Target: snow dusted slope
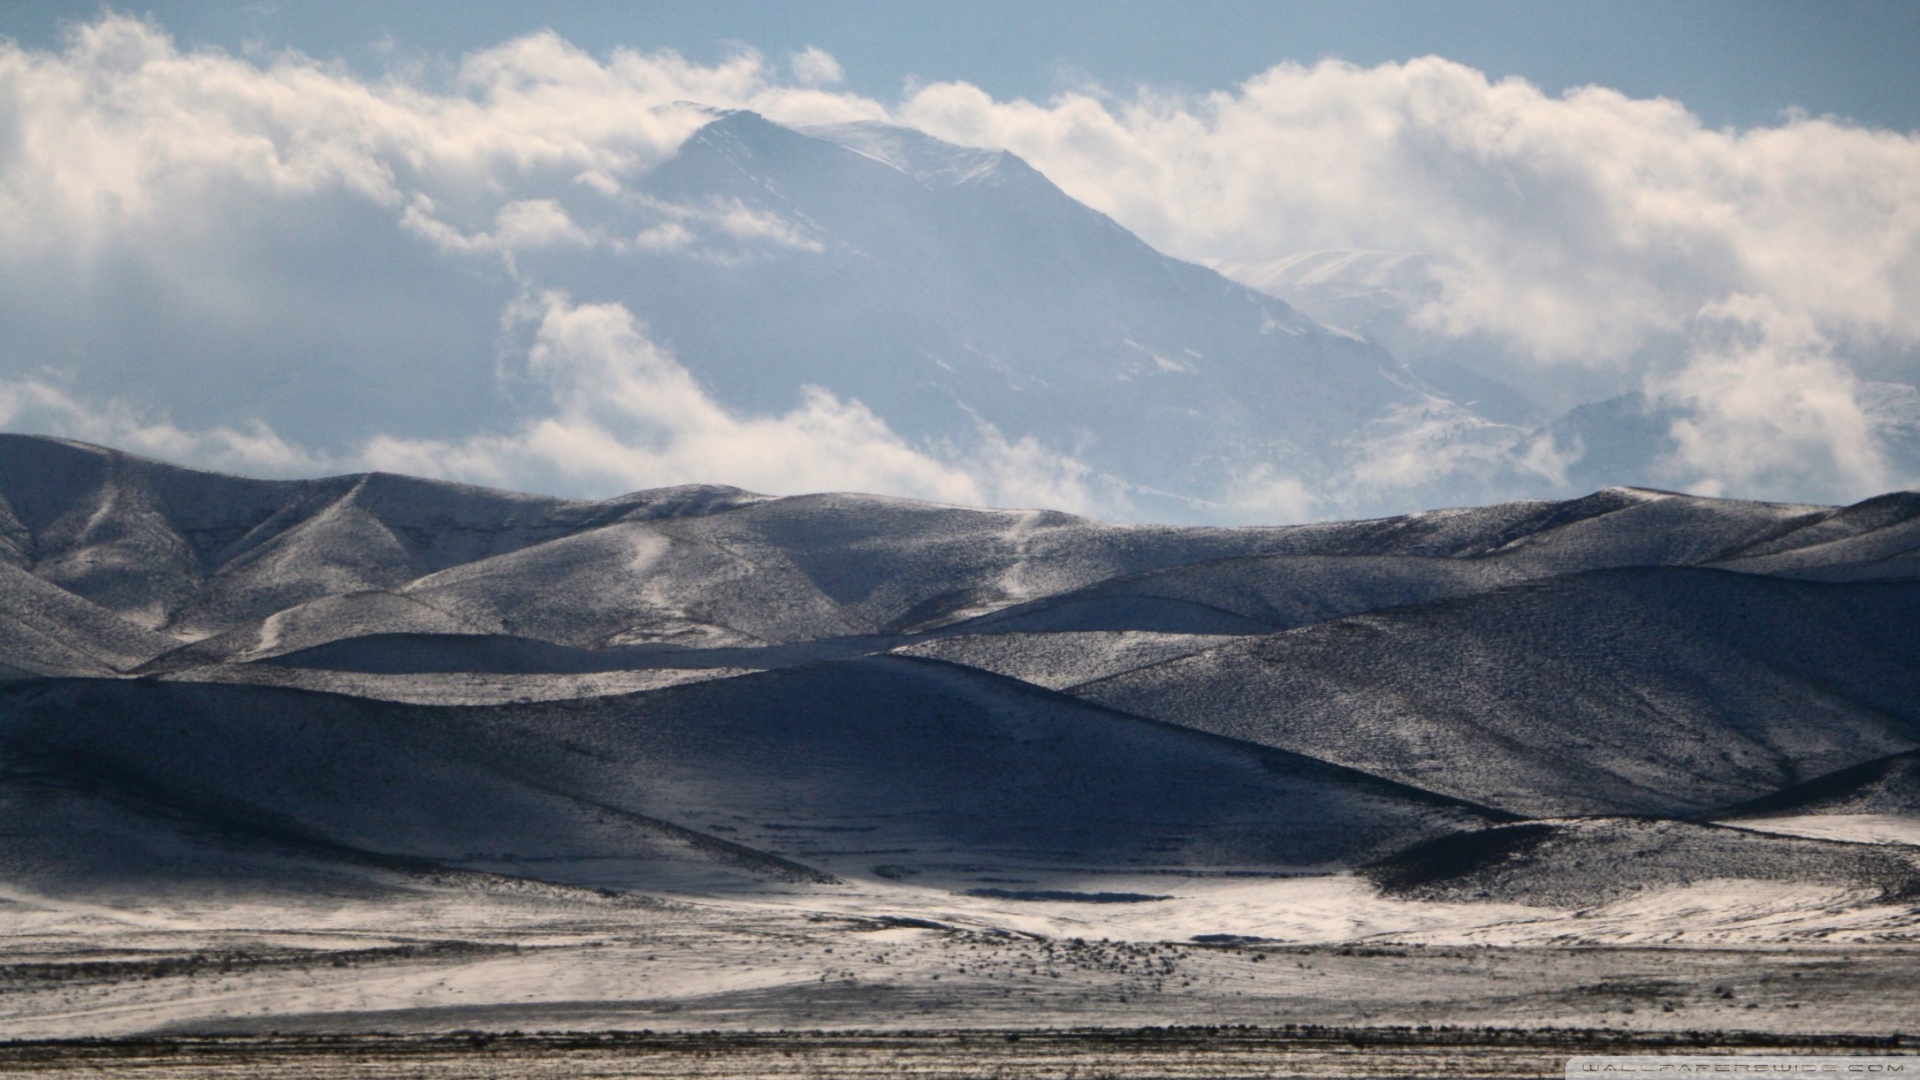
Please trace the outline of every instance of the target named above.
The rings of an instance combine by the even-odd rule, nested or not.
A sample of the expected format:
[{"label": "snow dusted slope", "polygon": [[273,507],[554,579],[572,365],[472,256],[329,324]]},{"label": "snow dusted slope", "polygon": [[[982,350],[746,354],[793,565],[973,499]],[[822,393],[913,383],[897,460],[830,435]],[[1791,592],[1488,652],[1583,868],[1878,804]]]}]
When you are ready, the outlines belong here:
[{"label": "snow dusted slope", "polygon": [[474,634],[482,632],[454,616],[392,592],[365,591],[325,596],[278,611],[258,622],[252,622],[184,646],[175,646],[132,671],[136,674],[157,674],[228,662],[241,662],[294,652],[347,638],[380,637],[393,634]]},{"label": "snow dusted slope", "polygon": [[1276,555],[1220,560],[1109,579],[1085,588],[995,612],[948,628],[955,633],[1138,631],[1190,634],[1260,634],[1387,607],[1485,591],[1525,578],[1520,570],[1499,561],[1417,557]]},{"label": "snow dusted slope", "polygon": [[1232,640],[1231,636],[1126,630],[1108,631],[1023,633],[1003,632],[941,636],[900,648],[899,653],[947,661],[1007,676],[1050,689],[1058,689],[1196,653]]},{"label": "snow dusted slope", "polygon": [[[422,577],[403,588],[405,597],[479,632],[527,636],[585,648],[654,643],[707,648],[934,631],[1117,630],[1246,634],[1595,566],[1692,561],[1711,557],[1807,513],[1807,508],[1706,500],[1651,492],[1608,492],[1566,504],[1522,504],[1363,523],[1278,529],[1222,529],[1112,526],[1051,512],[985,511],[842,493],[766,500],[685,518],[618,522]],[[311,635],[279,651],[321,643]],[[445,631],[424,623],[392,630]]]},{"label": "snow dusted slope", "polygon": [[1711,564],[1755,542],[1775,537],[1826,516],[1833,508],[1803,505],[1713,499],[1640,488],[1608,488],[1583,498],[1541,505],[1538,512],[1515,523],[1514,527],[1479,546],[1462,549],[1457,554],[1502,558],[1531,576],[1570,573],[1612,567]]},{"label": "snow dusted slope", "polygon": [[711,647],[917,631],[1137,569],[1267,550],[1286,543],[1286,531],[1113,526],[1058,513],[973,510],[870,496],[834,494],[773,500],[721,514],[670,522],[622,523],[426,577],[407,587],[406,595],[478,625],[584,647],[656,642]]},{"label": "snow dusted slope", "polygon": [[[1819,508],[1706,499],[1637,489],[1609,489],[1582,499],[1544,506],[1500,522],[1496,507],[1483,514],[1495,528],[1473,533],[1460,528],[1443,547],[1434,537],[1383,529],[1374,535],[1332,527],[1298,530],[1284,554],[1213,560],[1105,579],[1087,587],[1003,609],[949,628],[952,632],[1107,631],[1250,634],[1286,629],[1369,611],[1482,592],[1529,580],[1593,569],[1626,566],[1696,565],[1741,548],[1757,536],[1770,538],[1819,516]],[[1373,553],[1404,545],[1424,554]],[[1405,524],[1406,519],[1390,519],[1377,525]]]},{"label": "snow dusted slope", "polygon": [[1718,563],[1728,569],[1825,580],[1883,580],[1920,578],[1920,492],[1896,492],[1819,515],[1802,526],[1742,547]]},{"label": "snow dusted slope", "polygon": [[1920,582],[1898,580],[1914,510],[1904,494],[1841,508],[1718,501],[1643,489],[1281,529],[1118,526],[1049,511],[981,510],[846,493],[774,498],[707,485],[572,502],[376,474],[271,483],[192,472],[76,443],[0,438],[0,812],[0,890],[84,906],[90,898],[313,911],[352,895],[394,905],[424,889],[611,889],[812,911],[899,910],[1097,936],[1128,906],[1134,924],[1240,934],[1299,921],[1294,897],[1354,909],[1350,934],[1384,911],[1403,924],[1552,939],[1568,906],[1610,905],[1580,934],[1709,933],[1735,915],[1693,915],[1694,897],[1741,896],[1739,920],[1788,911],[1801,928],[1894,925],[1913,875],[1912,760],[1920,747]]},{"label": "snow dusted slope", "polygon": [[259,481],[186,469],[101,448],[62,440],[0,435],[0,498],[4,498],[8,561],[138,624],[194,636],[226,629],[320,596],[399,585],[434,570],[567,533],[621,512],[620,505],[575,502],[385,475],[348,476],[309,481]]},{"label": "snow dusted slope", "polygon": [[6,558],[39,577],[151,630],[164,625],[204,576],[212,553],[272,516],[286,498],[284,486],[179,469],[97,447],[60,440],[0,435],[0,494],[5,500]]},{"label": "snow dusted slope", "polygon": [[[15,566],[0,663],[30,675],[157,671],[266,659],[366,635],[479,634],[595,649],[655,646],[732,649],[841,640],[849,645],[760,663],[729,656],[700,663],[752,667],[897,647],[918,634],[1059,632],[1253,634],[1600,567],[1713,564],[1828,576],[1882,576],[1905,548],[1909,501],[1897,495],[1842,510],[1713,500],[1620,488],[1564,503],[1518,503],[1376,520],[1283,528],[1222,529],[1110,525],[1048,511],[986,511],[843,493],[773,499],[719,486],[666,489],[590,504],[381,475],[275,482],[215,476],[56,439],[0,439],[0,556]],[[1115,670],[1089,653],[1088,679]],[[180,646],[141,628],[164,628]]]},{"label": "snow dusted slope", "polygon": [[[256,481],[200,472],[63,440],[0,436],[0,559],[84,602],[71,618],[99,608],[127,622],[113,656],[136,664],[155,653],[159,639],[133,641],[141,626],[207,642],[167,666],[287,652],[358,633],[415,632],[527,633],[536,625],[561,644],[653,641],[728,643],[817,638],[938,622],[1148,567],[1264,551],[1284,541],[1285,531],[1120,527],[1054,513],[973,510],[865,496],[828,495],[776,500],[718,486],[664,489],[596,503],[550,499],[387,475],[348,476],[309,481]],[[16,615],[43,602],[21,600]]]},{"label": "snow dusted slope", "polygon": [[146,631],[108,611],[15,566],[0,564],[0,678],[54,675],[105,675],[128,669],[178,644],[173,639]]},{"label": "snow dusted slope", "polygon": [[1695,812],[1755,797],[1835,769],[1920,746],[1920,637],[1902,631],[1920,619],[1920,584],[1819,585],[1690,568],[1639,568],[1586,573],[1479,595],[1378,612],[1243,641],[1077,687],[1075,693],[1116,708],[1295,751],[1525,815]]}]

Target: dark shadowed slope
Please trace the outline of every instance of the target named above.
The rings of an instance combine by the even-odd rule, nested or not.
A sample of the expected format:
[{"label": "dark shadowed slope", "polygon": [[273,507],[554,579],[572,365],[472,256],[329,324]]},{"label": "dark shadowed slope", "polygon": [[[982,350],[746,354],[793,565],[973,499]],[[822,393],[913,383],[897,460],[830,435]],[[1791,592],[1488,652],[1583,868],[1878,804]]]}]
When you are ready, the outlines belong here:
[{"label": "dark shadowed slope", "polygon": [[193,792],[184,792],[81,756],[27,753],[0,765],[0,878],[8,899],[58,909],[63,899],[115,903],[137,912],[158,905],[272,901],[294,905],[377,898],[393,900],[406,893],[506,888],[525,893],[533,884],[449,869],[427,860],[360,850],[289,820]]},{"label": "dark shadowed slope", "polygon": [[195,805],[130,784],[49,763],[23,760],[0,769],[0,812],[7,824],[0,834],[0,877],[12,900],[24,892],[39,898],[84,897],[108,899],[124,896],[146,905],[187,895],[365,896],[377,894],[396,877],[431,868],[426,865],[381,857]]},{"label": "dark shadowed slope", "polygon": [[[1293,867],[1340,864],[1412,832],[1439,831],[1485,815],[1455,803],[1306,759],[1087,707],[1071,698],[951,665],[873,657],[685,686],[554,716],[569,740],[627,758],[637,751],[620,740],[642,737],[665,752],[647,765],[659,786],[702,791],[703,809],[690,821],[726,823],[746,842],[834,868],[859,866],[863,851],[885,851],[884,863],[935,868],[961,863],[1044,867]],[[616,716],[642,722],[631,730],[609,722]]]},{"label": "dark shadowed slope", "polygon": [[1365,868],[1364,873],[1389,894],[1427,900],[1507,902],[1566,908],[1590,907],[1641,893],[1682,886],[1715,884],[1738,892],[1741,882],[1771,882],[1850,886],[1878,892],[1883,899],[1904,899],[1920,894],[1920,851],[1777,836],[1690,822],[1625,818],[1527,822],[1500,826],[1424,842]]},{"label": "dark shadowed slope", "polygon": [[1892,755],[1843,769],[1750,801],[1715,811],[1711,816],[1718,820],[1749,819],[1805,815],[1890,815],[1920,819],[1920,750]]},{"label": "dark shadowed slope", "polygon": [[336,640],[259,662],[273,666],[313,670],[383,674],[499,673],[504,674],[571,674],[617,671],[663,666],[690,654],[704,656],[707,651],[666,649],[656,646],[631,646],[589,649],[554,644],[543,640],[491,634],[446,634],[382,633]]},{"label": "dark shadowed slope", "polygon": [[[7,788],[45,818],[25,814],[5,856],[14,863],[65,845],[69,867],[49,872],[77,889],[89,873],[111,884],[122,874],[164,876],[165,854],[181,831],[223,837],[226,846],[201,858],[200,874],[217,876],[220,849],[238,853],[237,873],[267,852],[378,867],[493,866],[511,874],[584,884],[642,876],[654,887],[701,889],[765,880],[818,881],[822,874],[737,845],[532,782],[517,774],[512,756],[497,761],[475,754],[459,723],[374,702],[298,691],[135,682],[70,681],[17,689],[0,703],[0,752]],[[87,836],[47,830],[101,815],[107,807],[123,833],[112,845],[153,854],[123,865],[89,856]]]},{"label": "dark shadowed slope", "polygon": [[1279,869],[1349,865],[1433,835],[1496,820],[1494,814],[1304,758],[1121,715],[994,676],[921,660],[872,659],[791,669],[615,698],[491,708],[421,708],[269,688],[116,681],[63,681],[0,691],[0,749],[8,768],[69,789],[184,804],[205,817],[273,823],[284,833],[370,853],[572,883],[633,888],[719,888],[752,878],[807,878],[807,867],[860,875],[878,864],[967,881],[1013,869],[1208,867]]},{"label": "dark shadowed slope", "polygon": [[1299,752],[1529,816],[1601,813],[1691,813],[1758,796],[1826,772],[1920,745],[1920,637],[1908,632],[1920,617],[1920,584],[1814,585],[1695,568],[1599,571],[1465,598],[1364,615],[1232,644],[1081,686],[1074,692],[1120,709]]}]

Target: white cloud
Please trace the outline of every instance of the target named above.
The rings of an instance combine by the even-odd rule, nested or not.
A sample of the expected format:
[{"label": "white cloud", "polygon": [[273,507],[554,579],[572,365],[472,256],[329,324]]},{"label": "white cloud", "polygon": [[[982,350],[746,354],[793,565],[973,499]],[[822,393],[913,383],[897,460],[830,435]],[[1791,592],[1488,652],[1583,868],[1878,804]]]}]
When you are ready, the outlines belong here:
[{"label": "white cloud", "polygon": [[795,79],[801,86],[816,87],[839,84],[844,81],[844,74],[840,64],[831,54],[815,46],[808,46],[791,54],[789,65]]},{"label": "white cloud", "polygon": [[155,26],[111,15],[79,27],[58,55],[0,46],[0,93],[11,103],[10,151],[0,166],[0,234],[14,253],[99,236],[156,214],[214,213],[213,195],[235,183],[288,198],[341,189],[407,213],[423,195],[447,208],[491,203],[463,232],[480,233],[509,203],[542,204],[505,194],[545,171],[606,191],[667,157],[709,114],[673,103],[749,108],[792,122],[892,118],[949,140],[1015,150],[1071,192],[1173,253],[1210,262],[1253,263],[1312,249],[1351,248],[1429,253],[1440,288],[1420,317],[1441,333],[1494,333],[1542,359],[1606,362],[1628,354],[1650,333],[1681,330],[1699,307],[1737,294],[1760,295],[1830,332],[1863,330],[1920,343],[1920,138],[1803,117],[1743,132],[1707,129],[1676,101],[1636,100],[1593,86],[1555,98],[1516,78],[1494,82],[1467,66],[1433,57],[1375,67],[1281,64],[1232,90],[1200,95],[1066,93],[1044,104],[998,101],[966,83],[929,84],[894,106],[820,88],[837,82],[838,62],[814,47],[790,56],[791,85],[752,51],[706,67],[669,52],[591,55],[546,32],[468,56],[450,92],[397,80],[369,81],[290,53],[263,64],[214,52],[182,52]]},{"label": "white cloud", "polygon": [[639,250],[664,252],[686,250],[695,243],[696,237],[687,226],[677,221],[668,221],[643,230],[634,236],[632,243]]},{"label": "white cloud", "polygon": [[1682,331],[1699,307],[1738,294],[1760,295],[1831,332],[1866,332],[1920,344],[1920,138],[1804,117],[1744,132],[1707,129],[1676,101],[1636,100],[1597,86],[1553,98],[1517,78],[1494,82],[1464,65],[1432,57],[1364,69],[1332,60],[1309,67],[1283,63],[1231,91],[1194,96],[1065,94],[1047,103],[999,102],[966,83],[924,86],[897,110],[904,120],[954,142],[1013,149],[1077,197],[1110,214],[1165,250],[1197,260],[1257,265],[1303,251],[1348,248],[1429,254],[1439,289],[1417,316],[1436,333],[1490,335],[1545,363],[1621,364],[1653,335]]},{"label": "white cloud", "polygon": [[1577,435],[1571,438],[1568,445],[1563,447],[1554,433],[1543,431],[1533,435],[1516,446],[1512,454],[1513,465],[1525,475],[1536,476],[1545,481],[1551,490],[1564,490],[1568,485],[1568,470],[1585,455],[1585,447]]},{"label": "white cloud", "polygon": [[1361,432],[1344,479],[1356,502],[1377,497],[1383,491],[1429,486],[1463,473],[1486,474],[1496,467],[1525,432],[1511,426],[1491,423],[1449,399],[1429,397],[1416,405],[1402,406],[1370,424]]},{"label": "white cloud", "polygon": [[876,491],[958,504],[1042,507],[1109,515],[1125,513],[1124,495],[1073,459],[1052,453],[1032,439],[1010,440],[985,423],[970,447],[914,448],[863,405],[811,386],[789,413],[765,417],[740,416],[711,399],[683,366],[647,338],[632,314],[619,304],[573,304],[562,294],[550,293],[524,303],[508,317],[536,323],[527,364],[549,391],[545,409],[510,433],[441,440],[378,435],[348,453],[328,455],[294,445],[262,423],[193,431],[124,401],[87,402],[43,377],[0,381],[0,428],[81,439],[158,457],[243,473],[287,476],[374,469],[508,487],[603,493],[718,480],[780,495],[827,490]]},{"label": "white cloud", "polygon": [[1221,508],[1230,520],[1262,523],[1312,521],[1325,516],[1325,499],[1300,479],[1267,465],[1259,465],[1243,472],[1230,483],[1227,505]]},{"label": "white cloud", "polygon": [[500,208],[496,215],[495,241],[504,249],[513,250],[551,246],[590,246],[595,239],[572,220],[559,203],[549,198],[511,201]]},{"label": "white cloud", "polygon": [[937,455],[910,445],[863,405],[811,387],[793,409],[780,416],[742,417],[713,400],[672,356],[649,340],[631,313],[619,304],[574,304],[562,294],[549,293],[525,304],[519,315],[537,324],[527,363],[551,394],[551,411],[511,433],[449,441],[380,437],[366,445],[360,456],[369,467],[503,485],[562,486],[569,489],[632,489],[717,480],[775,494],[847,489],[884,492],[955,503],[1040,506],[1097,512],[1120,508],[1097,497],[1085,466],[1046,451],[1031,439],[1009,440],[987,427],[976,444]]},{"label": "white cloud", "polygon": [[[74,29],[62,53],[37,52],[0,42],[0,96],[8,105],[9,128],[0,160],[0,237],[13,252],[95,242],[152,218],[190,212],[218,218],[219,196],[239,187],[289,198],[338,189],[398,209],[419,193],[451,205],[480,200],[545,171],[616,181],[667,158],[709,115],[674,103],[746,108],[798,120],[848,120],[880,116],[882,107],[851,95],[778,84],[759,55],[745,52],[714,66],[695,65],[674,54],[615,50],[604,62],[546,32],[467,56],[450,93],[403,81],[367,81],[295,54],[282,54],[263,65],[214,51],[183,52],[156,26],[111,14]],[[807,69],[818,75],[832,59],[822,54]]]},{"label": "white cloud", "polygon": [[402,214],[401,225],[446,252],[463,254],[488,253],[509,256],[516,252],[548,247],[590,247],[603,240],[576,224],[561,205],[553,199],[526,199],[507,202],[495,213],[492,231],[468,234],[435,216],[436,207],[432,199],[423,194],[414,194]]},{"label": "white cloud", "polygon": [[776,215],[744,206],[737,201],[730,201],[718,206],[714,215],[716,222],[727,234],[740,239],[771,241],[780,245],[815,251],[823,249],[821,243],[808,235],[796,224]]},{"label": "white cloud", "polygon": [[263,422],[198,431],[180,428],[164,415],[117,399],[98,405],[81,400],[46,378],[0,379],[0,428],[84,440],[172,461],[192,461],[207,467],[243,473],[286,476],[311,475],[330,466],[326,458],[288,443]]},{"label": "white cloud", "polygon": [[1888,487],[1887,467],[1875,439],[1874,426],[1860,400],[1860,382],[1835,360],[1808,317],[1784,314],[1767,300],[1739,296],[1701,312],[1705,340],[1679,373],[1648,378],[1648,399],[1687,410],[1670,428],[1678,450],[1669,468],[1699,494],[1718,495],[1759,489],[1837,491],[1856,498],[1876,493]]}]

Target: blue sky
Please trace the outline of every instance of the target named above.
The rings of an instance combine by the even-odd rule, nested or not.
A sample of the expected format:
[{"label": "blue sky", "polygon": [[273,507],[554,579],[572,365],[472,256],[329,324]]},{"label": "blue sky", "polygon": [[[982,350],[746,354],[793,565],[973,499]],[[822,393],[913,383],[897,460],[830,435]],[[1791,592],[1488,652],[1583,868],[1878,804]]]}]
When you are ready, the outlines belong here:
[{"label": "blue sky", "polygon": [[[293,3],[270,0],[166,0],[112,5],[114,10],[151,15],[188,45],[291,47],[371,73],[391,61],[393,53],[450,57],[547,27],[584,48],[672,48],[695,60],[711,61],[742,43],[775,54],[813,44],[839,58],[852,90],[873,98],[891,98],[906,80],[965,80],[999,97],[1041,98],[1090,78],[1122,90],[1142,81],[1205,90],[1229,87],[1283,60],[1309,62],[1332,56],[1366,66],[1434,53],[1500,77],[1517,74],[1551,93],[1592,82],[1638,97],[1676,97],[1712,126],[1765,124],[1790,107],[1911,132],[1920,122],[1920,4],[1899,0],[1620,0],[1559,4],[1537,0],[1408,0],[1143,2],[1139,0],[798,2],[771,0],[702,0],[696,3],[529,3],[512,0],[395,3],[370,0]],[[0,9],[0,33],[41,48],[56,44],[61,23],[94,18],[104,5],[86,0],[12,0]]]}]

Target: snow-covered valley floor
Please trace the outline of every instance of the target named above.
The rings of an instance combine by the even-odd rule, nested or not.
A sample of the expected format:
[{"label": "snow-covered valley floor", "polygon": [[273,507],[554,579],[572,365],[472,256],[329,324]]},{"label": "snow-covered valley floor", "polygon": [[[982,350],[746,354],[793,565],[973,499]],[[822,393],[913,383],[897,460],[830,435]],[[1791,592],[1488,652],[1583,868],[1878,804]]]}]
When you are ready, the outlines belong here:
[{"label": "snow-covered valley floor", "polygon": [[750,896],[661,899],[552,888],[423,884],[405,897],[258,902],[213,897],[115,905],[11,893],[0,910],[6,945],[0,964],[0,1037],[17,1040],[193,1034],[868,1030],[1117,1028],[1223,1025],[1765,1033],[1792,1038],[1911,1033],[1920,1014],[1920,905],[1867,903],[1840,890],[1705,883],[1583,911],[1384,900],[1350,875],[1293,879],[1127,877],[1044,891],[1161,899],[1105,901],[974,896],[874,882],[792,888]]}]

